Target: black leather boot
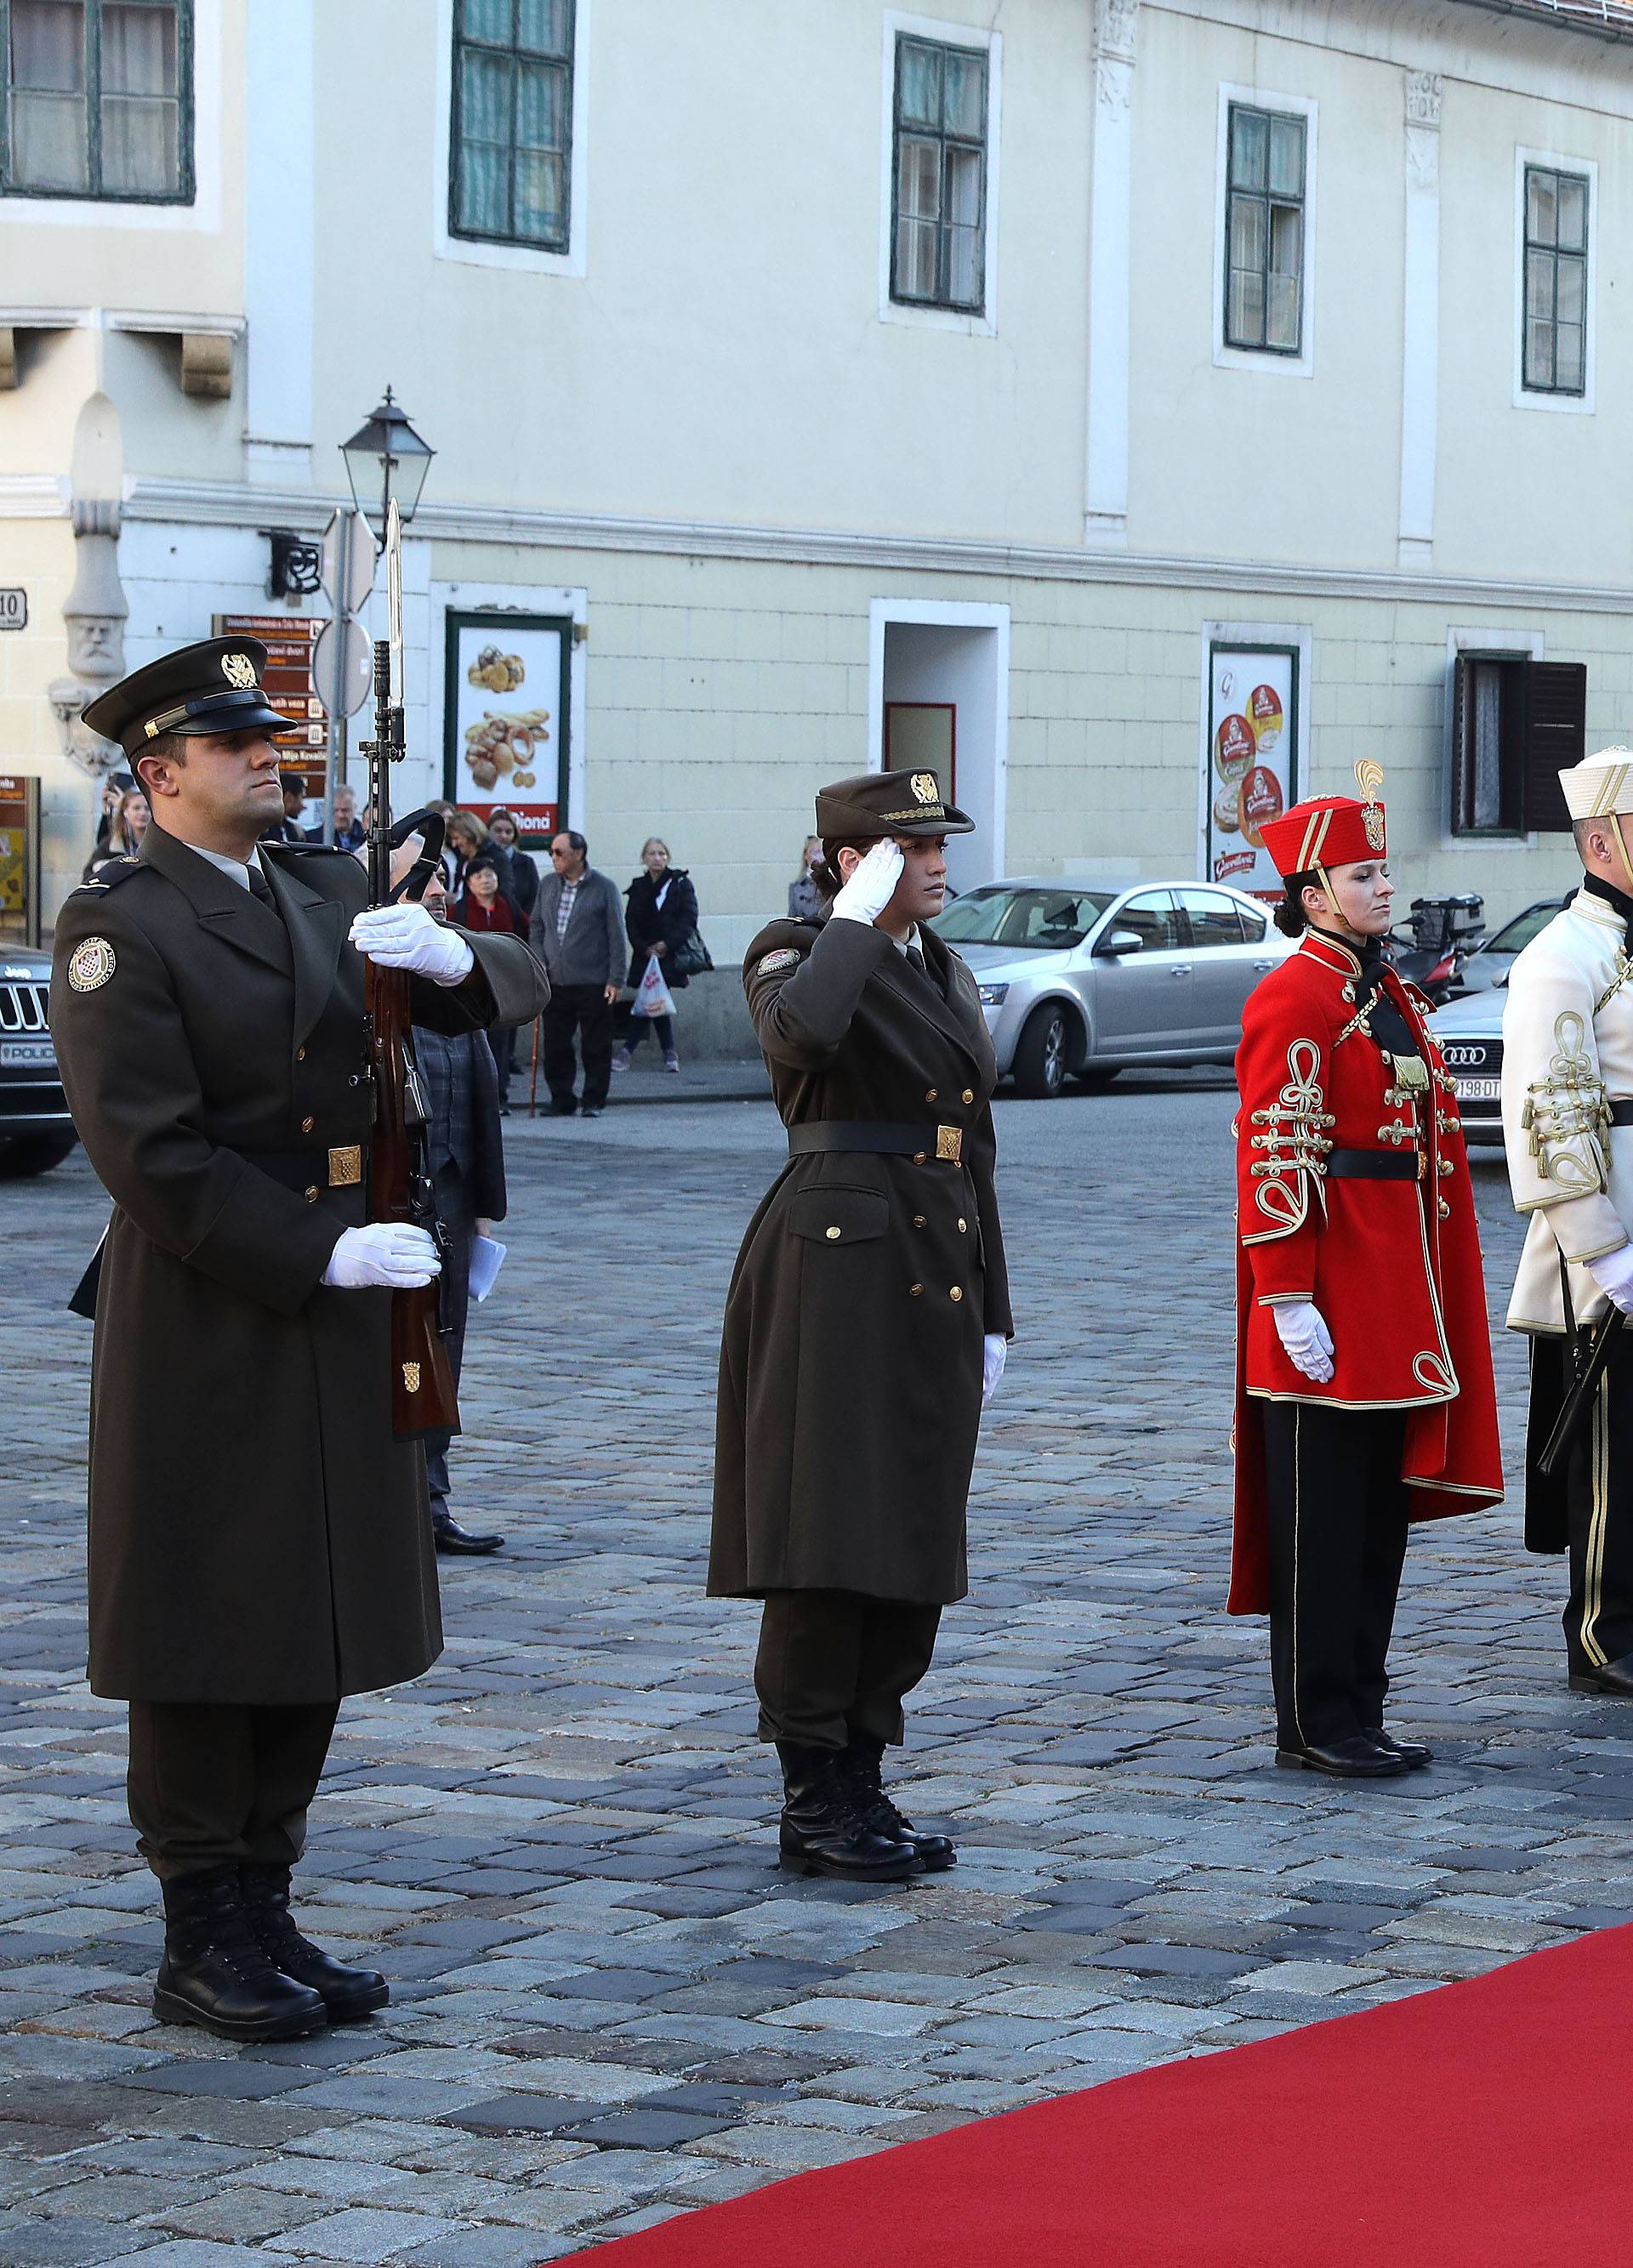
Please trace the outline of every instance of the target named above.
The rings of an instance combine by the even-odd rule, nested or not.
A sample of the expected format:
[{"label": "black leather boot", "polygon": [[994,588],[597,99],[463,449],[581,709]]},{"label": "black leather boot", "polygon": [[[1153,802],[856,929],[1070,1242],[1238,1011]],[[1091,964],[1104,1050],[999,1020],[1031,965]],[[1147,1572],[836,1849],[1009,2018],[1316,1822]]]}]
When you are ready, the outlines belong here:
[{"label": "black leather boot", "polygon": [[942,1834],[920,1832],[904,1816],[882,1786],[882,1764],[886,1742],[876,1736],[853,1733],[841,1765],[853,1790],[866,1825],[890,1840],[907,1842],[917,1852],[927,1871],[942,1871],[956,1864],[957,1850],[950,1837]]},{"label": "black leather boot", "polygon": [[329,2014],[320,1993],[281,1971],[251,1928],[241,1903],[237,1867],[224,1864],[162,1881],[166,1917],[166,1942],[153,1994],[153,2012],[162,2021],[193,2024],[231,2042],[256,2043],[306,2036],[326,2027]]},{"label": "black leather boot", "polygon": [[299,1932],[291,1911],[291,1868],[273,1865],[243,1866],[239,1870],[246,1918],[265,1954],[284,1975],[320,1994],[331,2022],[353,2021],[385,2006],[389,1999],[388,1984],[378,1971],[343,1964],[306,1939]]},{"label": "black leather boot", "polygon": [[896,1881],[920,1874],[924,1865],[911,1844],[877,1833],[862,1817],[858,1800],[836,1751],[780,1742],[776,1744],[784,1771],[785,1801],[779,1830],[782,1867],[792,1872],[854,1881]]}]

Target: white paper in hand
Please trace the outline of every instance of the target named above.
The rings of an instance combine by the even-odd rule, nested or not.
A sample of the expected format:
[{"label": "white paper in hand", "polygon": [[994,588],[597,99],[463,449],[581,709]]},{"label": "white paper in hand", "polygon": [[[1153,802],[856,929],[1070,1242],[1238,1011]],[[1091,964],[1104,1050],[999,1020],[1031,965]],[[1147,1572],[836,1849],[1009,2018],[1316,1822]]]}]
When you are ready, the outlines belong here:
[{"label": "white paper in hand", "polygon": [[494,1286],[508,1248],[491,1237],[477,1233],[472,1240],[469,1286],[470,1298],[478,1304],[484,1300]]}]

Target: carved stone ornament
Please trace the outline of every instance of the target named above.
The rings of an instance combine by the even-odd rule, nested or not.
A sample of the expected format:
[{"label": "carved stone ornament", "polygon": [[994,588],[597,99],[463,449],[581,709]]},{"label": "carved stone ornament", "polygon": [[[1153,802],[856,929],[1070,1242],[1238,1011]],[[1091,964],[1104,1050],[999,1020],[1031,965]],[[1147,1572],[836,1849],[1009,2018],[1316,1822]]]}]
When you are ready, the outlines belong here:
[{"label": "carved stone ornament", "polygon": [[1096,48],[1099,56],[1114,56],[1132,63],[1134,59],[1139,0],[1096,0]]},{"label": "carved stone ornament", "polygon": [[1408,124],[1437,129],[1440,125],[1445,82],[1442,74],[1408,70],[1405,77],[1406,117]]},{"label": "carved stone ornament", "polygon": [[125,762],[122,748],[85,726],[79,713],[88,703],[124,676],[123,630],[129,609],[116,565],[121,508],[114,499],[75,498],[71,509],[77,557],[77,578],[62,609],[67,637],[69,674],[52,681],[48,689],[64,757],[93,778],[100,779]]}]

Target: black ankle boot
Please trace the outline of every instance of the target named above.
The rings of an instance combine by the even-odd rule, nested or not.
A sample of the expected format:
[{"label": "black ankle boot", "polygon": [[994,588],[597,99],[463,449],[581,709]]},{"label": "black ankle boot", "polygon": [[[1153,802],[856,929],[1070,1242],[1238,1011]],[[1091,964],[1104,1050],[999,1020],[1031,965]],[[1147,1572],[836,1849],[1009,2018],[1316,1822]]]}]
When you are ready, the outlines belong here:
[{"label": "black ankle boot", "polygon": [[243,1866],[239,1870],[245,1915],[261,1947],[283,1974],[320,1994],[330,2021],[338,2023],[357,2020],[387,2005],[389,1996],[388,1983],[379,1972],[342,1963],[304,1938],[291,1912],[291,1868],[273,1865]]},{"label": "black ankle boot", "polygon": [[906,1843],[916,1851],[927,1871],[943,1871],[957,1862],[956,1846],[947,1835],[917,1831],[883,1790],[881,1774],[885,1742],[876,1736],[853,1733],[841,1759],[841,1769],[853,1791],[861,1815],[868,1828],[890,1840]]},{"label": "black ankle boot", "polygon": [[910,1844],[878,1833],[863,1820],[837,1751],[780,1742],[776,1744],[784,1771],[785,1796],[780,1833],[782,1867],[790,1871],[848,1880],[889,1881],[903,1880],[922,1872],[921,1861]]},{"label": "black ankle boot", "polygon": [[281,1971],[250,1927],[240,1898],[237,1867],[223,1864],[162,1881],[166,1940],[154,1989],[153,2011],[163,2021],[194,2024],[229,2041],[255,2043],[304,2036],[324,2028],[329,2016],[321,1994]]}]

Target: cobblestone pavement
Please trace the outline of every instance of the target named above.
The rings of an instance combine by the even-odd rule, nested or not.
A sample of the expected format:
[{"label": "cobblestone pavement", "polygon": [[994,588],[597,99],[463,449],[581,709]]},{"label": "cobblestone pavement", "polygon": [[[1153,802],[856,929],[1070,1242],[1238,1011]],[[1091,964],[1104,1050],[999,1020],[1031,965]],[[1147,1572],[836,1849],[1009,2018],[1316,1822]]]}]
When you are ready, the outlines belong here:
[{"label": "cobblestone pavement", "polygon": [[[773,1770],[752,1737],[751,1608],[701,1597],[717,1320],[733,1250],[779,1156],[776,1122],[760,1103],[613,1108],[601,1122],[514,1122],[510,1273],[475,1330],[456,1507],[512,1536],[499,1560],[444,1564],[447,1654],[416,1687],[348,1704],[302,1881],[314,1933],[388,1968],[394,2004],[381,2020],[314,2040],[245,2052],[152,2024],[157,1902],[123,1821],[122,1715],[82,1683],[82,1435],[90,1335],[62,1306],[99,1226],[100,1195],[82,1158],[42,1182],[0,1189],[11,1297],[4,1314],[11,1482],[0,1749],[0,2262],[201,2268],[290,2258],[513,2268],[764,2183],[1171,2058],[1201,2053],[1456,1978],[1633,1911],[1633,1716],[1564,1690],[1556,1567],[1520,1552],[1515,1508],[1416,1532],[1397,1643],[1398,1722],[1440,1750],[1435,1771],[1352,1791],[1272,1769],[1263,1625],[1226,1619],[1230,1094],[1206,1076],[999,1111],[1021,1338],[985,1435],[972,1509],[973,1596],[950,1614],[905,1757],[913,1813],[961,1822],[955,1872],[884,1892],[792,1881],[772,1870]],[[1479,1169],[1495,1298],[1517,1247],[1498,1166]],[[1510,1452],[1518,1442],[1523,1358],[1498,1347]]]}]

